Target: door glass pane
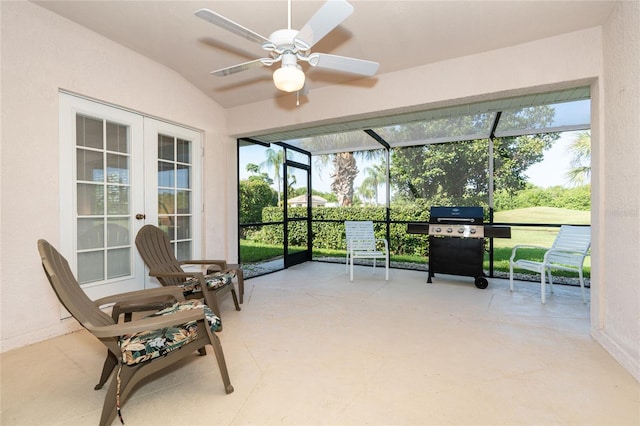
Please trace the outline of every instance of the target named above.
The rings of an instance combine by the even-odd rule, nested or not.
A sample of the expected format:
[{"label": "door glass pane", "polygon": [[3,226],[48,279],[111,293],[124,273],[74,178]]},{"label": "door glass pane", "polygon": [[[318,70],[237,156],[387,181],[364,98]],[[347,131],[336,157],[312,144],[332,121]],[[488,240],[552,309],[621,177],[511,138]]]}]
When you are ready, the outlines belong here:
[{"label": "door glass pane", "polygon": [[175,191],[171,189],[158,189],[158,214],[162,217],[169,215],[173,215],[174,211],[174,207]]},{"label": "door glass pane", "polygon": [[[130,227],[130,207],[131,202],[130,177],[129,126],[104,120],[99,118],[76,115],[76,182],[77,191],[76,200],[77,258],[78,280],[81,284],[106,280],[131,275],[132,269]],[[107,247],[118,247],[109,251]]]},{"label": "door glass pane", "polygon": [[191,191],[184,191],[180,190],[182,191],[177,191],[177,212],[181,214],[187,214],[190,212],[190,208],[191,202],[190,204]]},{"label": "door glass pane", "polygon": [[178,164],[177,167],[177,188],[190,188],[190,184],[189,180],[191,172],[191,167],[186,165]]},{"label": "door glass pane", "polygon": [[122,218],[108,219],[107,230],[107,247],[125,246],[129,246],[131,244],[130,237],[130,218]]},{"label": "door glass pane", "polygon": [[101,218],[98,219],[94,218],[80,218],[77,222],[77,250],[94,249],[103,247],[104,243],[104,220]]},{"label": "door glass pane", "polygon": [[188,216],[179,216],[177,219],[177,233],[176,238],[179,240],[186,240],[191,238],[191,218]]},{"label": "door glass pane", "polygon": [[192,197],[193,168],[191,163],[192,159],[192,142],[166,135],[158,134],[158,222],[160,226],[168,235],[171,241],[176,257],[180,260],[190,259],[192,255],[192,247],[193,233],[191,232],[193,224]]},{"label": "door glass pane", "polygon": [[107,167],[108,181],[112,183],[129,184],[129,157],[122,155],[107,154]]},{"label": "door glass pane", "polygon": [[191,256],[191,241],[183,241],[175,244],[176,252],[176,257],[179,259],[189,259]]},{"label": "door glass pane", "polygon": [[116,152],[125,153],[129,153],[128,146],[128,126],[120,125],[116,123],[107,122],[106,132],[107,146],[107,150]]},{"label": "door glass pane", "polygon": [[103,120],[77,115],[76,120],[76,144],[83,147],[90,148],[103,149]]},{"label": "door glass pane", "polygon": [[101,249],[100,251],[82,252],[78,254],[78,282],[82,284],[97,281],[101,281],[105,279],[104,268],[104,253]]},{"label": "door glass pane", "polygon": [[113,214],[118,215],[128,214],[129,210],[129,188],[124,186],[109,185],[107,188],[107,214],[109,215]]},{"label": "door glass pane", "polygon": [[108,269],[107,278],[110,279],[120,277],[127,276],[131,273],[130,266],[131,263],[129,259],[130,255],[130,248],[125,248],[113,249],[107,251],[107,261]]},{"label": "door glass pane", "polygon": [[158,161],[158,187],[174,187],[174,164],[163,161]]},{"label": "door glass pane", "polygon": [[78,183],[77,186],[77,211],[78,215],[99,215],[103,213],[104,207],[104,191],[105,189],[103,185],[87,184]]},{"label": "door glass pane", "polygon": [[174,159],[175,143],[175,139],[170,136],[158,135],[158,159],[161,159],[169,161],[173,161]]},{"label": "door glass pane", "polygon": [[181,139],[177,139],[177,161],[183,163],[191,163],[191,142],[186,140]]},{"label": "door glass pane", "polygon": [[77,149],[76,152],[77,174],[77,180],[80,181],[101,182],[104,180],[103,157],[103,153],[98,151],[93,151],[85,149]]}]

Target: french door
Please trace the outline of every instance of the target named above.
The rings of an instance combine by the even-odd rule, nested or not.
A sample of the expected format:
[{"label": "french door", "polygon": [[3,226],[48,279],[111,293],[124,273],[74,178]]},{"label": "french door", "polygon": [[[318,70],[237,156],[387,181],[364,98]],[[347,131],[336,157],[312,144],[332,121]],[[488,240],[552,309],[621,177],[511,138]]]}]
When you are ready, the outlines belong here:
[{"label": "french door", "polygon": [[122,292],[136,290],[155,285],[146,274],[144,265],[135,247],[135,235],[144,224],[160,225],[168,234],[180,259],[200,255],[201,185],[201,136],[198,132],[94,101],[62,93],[60,97],[60,170],[61,234],[60,249],[68,260],[81,286],[91,299]]}]

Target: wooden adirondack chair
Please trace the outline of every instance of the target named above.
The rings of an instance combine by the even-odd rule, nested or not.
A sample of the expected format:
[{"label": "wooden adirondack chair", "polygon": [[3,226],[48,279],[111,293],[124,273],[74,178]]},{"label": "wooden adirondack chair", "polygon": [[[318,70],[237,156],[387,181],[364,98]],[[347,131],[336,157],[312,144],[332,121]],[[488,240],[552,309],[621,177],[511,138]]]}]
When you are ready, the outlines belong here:
[{"label": "wooden adirondack chair", "polygon": [[[190,260],[178,261],[175,256],[168,236],[158,227],[151,225],[146,225],[141,228],[136,237],[135,243],[138,250],[149,270],[149,275],[155,277],[163,286],[180,286],[183,290],[186,299],[199,298],[204,298],[206,304],[221,318],[221,314],[218,301],[220,296],[231,291],[236,310],[241,311],[233,282],[234,275],[238,280],[241,293],[243,291],[242,274],[236,274],[236,269],[227,269],[227,263],[223,260]],[[216,265],[221,270],[207,275],[202,272],[191,272],[183,270],[182,265]]]},{"label": "wooden adirondack chair", "polygon": [[[67,311],[87,330],[105,345],[110,354],[110,370],[117,366],[117,371],[112,379],[106,394],[99,425],[111,425],[116,415],[137,383],[154,374],[189,356],[194,356],[194,351],[204,352],[206,344],[213,347],[226,393],[233,392],[221,345],[215,332],[220,324],[220,320],[208,307],[197,300],[186,301],[179,287],[165,287],[120,294],[103,298],[95,302],[90,300],[78,283],[65,258],[48,242],[42,239],[37,242],[45,273],[58,298]],[[162,295],[170,295],[179,301],[172,306],[141,319],[134,319],[129,322],[118,323],[99,308],[104,304],[143,301]]]}]

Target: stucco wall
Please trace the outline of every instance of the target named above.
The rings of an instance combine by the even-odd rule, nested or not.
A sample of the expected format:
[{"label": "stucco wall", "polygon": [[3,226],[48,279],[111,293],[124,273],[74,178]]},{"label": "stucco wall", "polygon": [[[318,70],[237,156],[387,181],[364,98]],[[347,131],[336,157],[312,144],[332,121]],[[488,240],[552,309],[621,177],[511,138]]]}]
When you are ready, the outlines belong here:
[{"label": "stucco wall", "polygon": [[603,146],[599,148],[602,180],[600,206],[602,219],[598,237],[602,257],[599,263],[598,278],[601,283],[600,292],[592,308],[592,325],[594,337],[640,381],[640,148],[640,2],[628,1],[620,4],[613,12],[603,30],[603,136]]},{"label": "stucco wall", "polygon": [[29,2],[1,2],[2,105],[1,186],[2,204],[0,278],[2,299],[0,303],[2,351],[38,341],[76,327],[72,320],[59,321],[60,307],[43,274],[36,246],[37,238],[45,238],[55,245],[59,243],[59,194],[58,91],[63,89],[205,131],[205,164],[216,164],[215,170],[205,167],[205,206],[212,206],[213,214],[205,215],[206,241],[228,241],[227,245],[209,244],[205,249],[206,257],[235,259],[235,250],[228,251],[228,247],[235,247],[237,242],[233,225],[236,215],[236,203],[220,204],[220,200],[234,199],[236,193],[235,154],[235,140],[227,137],[225,129],[225,111],[175,72]]}]

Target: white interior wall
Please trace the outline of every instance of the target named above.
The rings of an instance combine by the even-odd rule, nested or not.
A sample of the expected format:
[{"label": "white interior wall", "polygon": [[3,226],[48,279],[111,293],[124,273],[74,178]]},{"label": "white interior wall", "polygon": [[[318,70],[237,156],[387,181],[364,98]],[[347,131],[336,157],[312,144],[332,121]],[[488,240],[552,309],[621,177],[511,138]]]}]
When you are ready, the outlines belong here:
[{"label": "white interior wall", "polygon": [[[515,95],[592,83],[596,128],[592,136],[598,157],[594,161],[594,235],[592,291],[598,299],[591,305],[594,335],[638,380],[638,334],[640,305],[637,282],[640,275],[638,265],[638,189],[630,191],[639,180],[637,164],[640,110],[638,104],[638,2],[625,2],[617,8],[605,28],[595,28],[381,76],[373,87],[339,86],[310,92],[309,101],[296,108],[295,99],[286,97],[224,111],[172,71],[34,5],[23,2],[2,2],[2,206],[0,277],[3,351],[64,332],[71,325],[58,321],[58,305],[42,273],[34,243],[39,238],[46,238],[55,244],[58,239],[58,128],[57,91],[62,88],[205,130],[206,146],[205,170],[206,241],[227,241],[227,247],[207,247],[207,256],[235,258],[236,190],[235,145],[229,136],[248,136],[299,126],[308,126],[397,112]],[[607,232],[619,228],[620,220],[630,231],[616,236]]]},{"label": "white interior wall", "polygon": [[237,240],[233,225],[236,215],[236,204],[219,201],[234,199],[236,194],[235,153],[235,140],[226,136],[225,111],[175,72],[78,25],[29,2],[1,2],[2,60],[2,166],[2,203],[0,284],[2,297],[0,303],[2,351],[45,339],[77,327],[74,320],[59,321],[59,305],[42,271],[36,245],[37,239],[44,238],[57,246],[59,241],[59,190],[58,95],[60,88],[204,131],[205,164],[215,164],[215,168],[205,167],[204,177],[205,185],[204,202],[214,213],[205,216],[206,241],[226,241],[227,244],[209,244],[204,251],[207,257],[237,260],[237,252],[227,248],[236,246]]},{"label": "white interior wall", "polygon": [[599,122],[601,126],[602,145],[597,147],[599,172],[601,180],[598,190],[600,217],[596,243],[599,251],[597,277],[600,284],[596,299],[592,298],[592,334],[624,367],[640,380],[640,207],[640,1],[621,2],[613,12],[603,30],[603,67],[601,115]]}]

